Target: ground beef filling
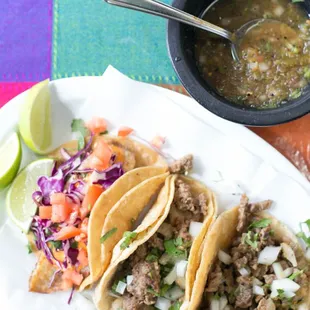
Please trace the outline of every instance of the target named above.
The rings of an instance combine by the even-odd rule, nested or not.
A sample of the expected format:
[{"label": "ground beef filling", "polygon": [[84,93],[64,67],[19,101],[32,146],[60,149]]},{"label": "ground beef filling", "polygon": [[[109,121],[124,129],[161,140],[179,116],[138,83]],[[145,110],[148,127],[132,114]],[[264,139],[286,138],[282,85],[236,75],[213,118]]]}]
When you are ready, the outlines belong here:
[{"label": "ground beef filling", "polygon": [[[232,261],[230,265],[225,264],[218,259],[213,266],[206,285],[203,305],[209,305],[213,298],[219,298],[224,295],[227,300],[228,309],[246,309],[267,310],[284,309],[282,310],[296,309],[300,301],[297,297],[291,298],[287,298],[280,294],[280,295],[271,299],[271,284],[277,278],[272,266],[258,264],[259,253],[267,246],[280,246],[280,243],[274,238],[272,229],[269,225],[268,219],[262,222],[262,218],[257,217],[257,213],[269,208],[271,204],[270,200],[252,204],[245,195],[242,195],[239,211],[239,219],[237,227],[238,234],[233,243],[231,248],[223,251],[230,255]],[[293,267],[291,263],[286,259],[281,251],[277,259],[284,270]],[[303,271],[293,280],[301,286],[307,281],[307,271]],[[253,292],[253,281],[257,283],[264,290],[264,295],[255,295]],[[294,268],[294,273],[301,271],[298,269]],[[201,309],[209,309],[209,307],[202,306]]]},{"label": "ground beef filling", "polygon": [[123,301],[122,310],[135,310],[148,309],[156,303],[158,296],[164,296],[165,291],[177,285],[184,290],[184,279],[177,279],[172,285],[167,285],[164,279],[172,270],[177,260],[187,260],[193,239],[189,233],[190,222],[194,220],[197,221],[202,221],[207,212],[207,197],[201,193],[194,195],[189,185],[180,179],[176,180],[176,191],[170,214],[166,220],[160,227],[156,233],[145,243],[139,246],[135,252],[121,265],[114,279],[114,290],[119,281],[126,282],[127,276],[132,274],[133,280],[127,286],[122,299]]}]

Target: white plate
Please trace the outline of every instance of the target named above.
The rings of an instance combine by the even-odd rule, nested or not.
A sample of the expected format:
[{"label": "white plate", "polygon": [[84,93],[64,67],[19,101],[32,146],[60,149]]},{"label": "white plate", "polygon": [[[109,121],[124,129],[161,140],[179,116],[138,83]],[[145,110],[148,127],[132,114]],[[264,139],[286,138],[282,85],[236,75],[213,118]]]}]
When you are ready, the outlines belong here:
[{"label": "white plate", "polygon": [[[54,146],[71,139],[70,124],[73,118],[81,117],[87,120],[97,114],[109,120],[109,130],[116,130],[119,125],[127,125],[133,127],[139,135],[148,140],[158,134],[168,137],[164,150],[176,158],[188,153],[193,153],[195,157],[195,165],[194,176],[202,180],[216,192],[221,210],[226,209],[237,203],[242,192],[247,192],[252,199],[271,199],[275,201],[271,212],[297,232],[300,222],[310,218],[310,185],[294,166],[268,144],[244,127],[223,120],[213,115],[201,107],[192,99],[174,92],[131,80],[121,74],[110,66],[102,77],[87,77],[58,80],[50,83],[52,102],[54,136],[53,141]],[[93,305],[85,298],[76,293],[71,306],[67,306],[68,293],[45,295],[34,294],[27,291],[28,279],[35,262],[34,256],[27,254],[25,238],[14,225],[7,221],[4,209],[4,192],[0,196],[2,208],[0,210],[0,310],[11,310],[94,309]],[[27,91],[12,100],[0,110],[0,140],[17,127],[19,105],[23,103]],[[35,158],[24,146],[23,166]]]}]

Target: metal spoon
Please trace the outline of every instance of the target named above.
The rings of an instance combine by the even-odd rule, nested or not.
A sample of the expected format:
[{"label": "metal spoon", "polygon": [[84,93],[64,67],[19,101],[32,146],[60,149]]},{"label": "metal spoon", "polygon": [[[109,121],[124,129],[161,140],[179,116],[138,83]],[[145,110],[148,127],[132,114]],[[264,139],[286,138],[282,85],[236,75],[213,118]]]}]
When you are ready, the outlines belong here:
[{"label": "metal spoon", "polygon": [[[266,20],[260,19],[253,20],[247,23],[240,27],[237,31],[233,33],[229,31],[210,23],[190,14],[168,5],[154,0],[104,0],[110,4],[143,12],[162,17],[175,20],[198,28],[211,32],[229,40],[232,44],[231,43],[231,48],[232,56],[235,61],[239,61],[238,48],[242,39],[247,32],[254,27]],[[213,3],[206,9],[209,10],[214,3]]]}]

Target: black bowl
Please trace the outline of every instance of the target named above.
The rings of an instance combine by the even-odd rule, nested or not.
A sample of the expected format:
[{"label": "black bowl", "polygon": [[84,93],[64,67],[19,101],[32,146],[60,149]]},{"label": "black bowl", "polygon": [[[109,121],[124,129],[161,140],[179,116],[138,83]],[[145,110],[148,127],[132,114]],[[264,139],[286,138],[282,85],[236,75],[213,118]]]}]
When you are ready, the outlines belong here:
[{"label": "black bowl", "polygon": [[[298,118],[310,112],[310,87],[308,87],[302,96],[297,99],[282,105],[278,108],[261,110],[236,105],[218,94],[201,76],[197,67],[194,50],[196,28],[174,21],[168,21],[168,32],[167,41],[170,57],[177,75],[185,88],[192,97],[201,105],[213,113],[225,119],[241,124],[255,126],[269,126],[284,123]],[[175,0],[173,6],[196,16],[200,16],[207,6],[215,0]],[[305,0],[303,5],[310,14],[310,0]]]}]

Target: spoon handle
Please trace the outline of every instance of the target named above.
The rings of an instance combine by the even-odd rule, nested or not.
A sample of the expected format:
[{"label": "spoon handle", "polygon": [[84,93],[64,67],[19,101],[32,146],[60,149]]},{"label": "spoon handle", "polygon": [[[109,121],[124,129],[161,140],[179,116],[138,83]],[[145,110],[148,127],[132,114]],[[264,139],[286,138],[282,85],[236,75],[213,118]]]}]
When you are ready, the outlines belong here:
[{"label": "spoon handle", "polygon": [[107,3],[118,6],[128,8],[135,10],[140,11],[154,15],[160,16],[166,18],[175,20],[201,29],[206,30],[223,37],[231,41],[233,41],[232,33],[224,29],[185,12],[173,7],[155,0],[105,0]]}]

